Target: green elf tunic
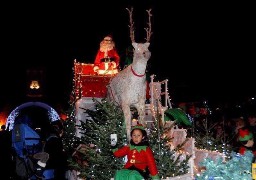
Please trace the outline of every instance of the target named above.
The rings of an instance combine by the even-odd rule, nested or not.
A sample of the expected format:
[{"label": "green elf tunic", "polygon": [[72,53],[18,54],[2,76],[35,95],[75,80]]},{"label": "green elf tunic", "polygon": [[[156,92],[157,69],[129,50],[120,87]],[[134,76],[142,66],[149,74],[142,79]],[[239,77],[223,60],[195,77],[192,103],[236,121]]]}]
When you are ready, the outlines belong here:
[{"label": "green elf tunic", "polygon": [[[124,166],[124,169],[120,170],[117,171],[115,175],[115,180],[142,180],[143,178],[139,171],[142,172],[146,172],[147,168],[148,168],[150,174],[153,180],[160,180],[153,153],[150,147],[146,146],[126,145],[119,149],[117,149],[113,150],[113,152],[115,157],[123,157],[127,155],[128,160]],[[130,170],[133,169],[137,169],[138,171],[134,170]]]}]

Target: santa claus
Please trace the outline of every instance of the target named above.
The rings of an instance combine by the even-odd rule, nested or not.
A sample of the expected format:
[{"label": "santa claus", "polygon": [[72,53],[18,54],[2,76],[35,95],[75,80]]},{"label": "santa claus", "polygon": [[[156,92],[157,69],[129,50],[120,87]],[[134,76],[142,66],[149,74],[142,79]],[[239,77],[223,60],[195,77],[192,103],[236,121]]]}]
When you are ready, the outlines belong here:
[{"label": "santa claus", "polygon": [[118,72],[118,68],[120,60],[120,56],[118,54],[116,49],[115,48],[115,43],[114,43],[111,35],[107,35],[109,36],[104,37],[100,44],[100,47],[95,58],[94,65],[94,71],[98,73],[99,74],[115,74]]}]

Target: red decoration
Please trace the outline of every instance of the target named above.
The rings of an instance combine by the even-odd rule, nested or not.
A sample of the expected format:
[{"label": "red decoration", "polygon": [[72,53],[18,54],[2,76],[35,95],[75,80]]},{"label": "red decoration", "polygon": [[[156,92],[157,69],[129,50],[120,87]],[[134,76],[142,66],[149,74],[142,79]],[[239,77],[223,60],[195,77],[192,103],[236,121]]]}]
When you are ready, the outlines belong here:
[{"label": "red decoration", "polygon": [[188,110],[189,114],[192,115],[192,116],[197,114],[196,109],[197,108],[193,105],[191,105]]},{"label": "red decoration", "polygon": [[107,88],[106,86],[108,85],[109,81],[113,76],[114,75],[96,75],[96,74],[93,69],[94,68],[94,64],[76,63],[75,64],[74,70],[75,72],[75,93],[77,97],[95,97],[102,98],[106,97],[107,93]]},{"label": "red decoration", "polygon": [[65,121],[67,119],[67,115],[63,113],[60,113],[60,119]]},{"label": "red decoration", "polygon": [[150,82],[146,81],[146,99],[150,99],[151,97],[150,92],[150,88],[149,83]]},{"label": "red decoration", "polygon": [[107,93],[107,86],[111,77],[112,76],[102,76],[96,75],[98,76],[81,76],[81,82],[82,86],[81,89],[82,97],[95,97],[102,98],[106,97]]},{"label": "red decoration", "polygon": [[199,114],[203,115],[207,115],[208,113],[208,112],[207,108],[200,108],[199,113]]}]

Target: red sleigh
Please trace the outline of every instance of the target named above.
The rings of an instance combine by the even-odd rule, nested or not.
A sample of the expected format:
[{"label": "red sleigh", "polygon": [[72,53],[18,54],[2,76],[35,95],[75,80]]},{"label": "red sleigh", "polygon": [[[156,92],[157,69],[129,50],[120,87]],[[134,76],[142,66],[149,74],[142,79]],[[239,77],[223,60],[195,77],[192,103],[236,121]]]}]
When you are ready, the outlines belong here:
[{"label": "red sleigh", "polygon": [[[111,71],[106,71],[106,73],[104,73],[98,74],[98,73],[94,71],[94,64],[76,62],[76,60],[74,60],[74,79],[75,91],[76,95],[78,98],[85,97],[91,97],[102,98],[106,97],[107,93],[107,86],[111,78],[115,76],[118,72],[116,68],[111,74]],[[147,89],[146,98],[148,99],[150,98],[149,91],[149,85],[147,82]]]},{"label": "red sleigh", "polygon": [[93,97],[102,98],[106,97],[107,93],[107,89],[106,87],[109,82],[109,81],[118,71],[116,70],[112,73],[106,70],[106,73],[102,73],[98,74],[98,73],[94,71],[94,64],[89,64],[76,62],[76,59],[74,62],[74,80],[76,96],[80,98],[81,97]]}]

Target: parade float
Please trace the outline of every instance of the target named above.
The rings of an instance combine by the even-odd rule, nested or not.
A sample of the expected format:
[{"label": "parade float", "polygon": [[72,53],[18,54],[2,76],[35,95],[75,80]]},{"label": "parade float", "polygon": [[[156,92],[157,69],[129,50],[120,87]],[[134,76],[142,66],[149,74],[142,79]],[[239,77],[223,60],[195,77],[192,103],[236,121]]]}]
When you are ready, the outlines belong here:
[{"label": "parade float", "polygon": [[[161,81],[155,81],[156,75],[151,75],[150,78],[148,93],[150,97],[149,101],[145,101],[145,119],[147,127],[151,127],[157,118],[157,114],[161,114],[161,123],[167,126],[171,127],[167,135],[173,139],[170,145],[170,150],[174,150],[177,146],[181,144],[187,139],[188,139],[184,145],[183,150],[174,155],[177,157],[180,153],[184,154],[179,158],[183,159],[188,155],[192,155],[188,163],[189,166],[188,173],[186,174],[174,177],[169,177],[166,179],[174,180],[178,179],[189,180],[194,179],[196,174],[200,174],[202,167],[200,167],[200,162],[208,158],[214,160],[220,158],[224,159],[225,155],[217,151],[211,151],[203,149],[197,149],[195,146],[195,138],[187,136],[187,129],[181,128],[177,126],[172,126],[173,121],[166,121],[166,112],[171,109],[173,109],[168,89],[168,79]],[[86,121],[86,119],[90,118],[86,112],[85,114],[85,109],[89,109],[91,110],[95,109],[95,103],[94,99],[100,100],[105,98],[107,95],[107,86],[109,82],[116,74],[100,75],[96,75],[93,71],[93,64],[89,64],[78,62],[74,59],[74,91],[78,100],[76,102],[76,123],[78,126],[81,125],[81,121]],[[81,138],[80,128],[76,128],[76,135]]]},{"label": "parade float", "polygon": [[[102,62],[103,69],[99,72],[95,71],[94,64],[85,63],[74,60],[73,73],[74,71],[73,88],[73,96],[74,107],[72,112],[69,117],[70,121],[67,121],[70,128],[71,123],[75,123],[74,130],[75,136],[81,139],[86,136],[84,143],[79,144],[74,151],[72,155],[73,161],[73,168],[69,174],[69,179],[85,179],[96,178],[111,179],[113,174],[113,169],[117,168],[118,163],[109,157],[110,159],[99,162],[106,150],[109,145],[109,132],[113,130],[111,123],[120,124],[120,119],[114,122],[113,117],[107,117],[112,114],[119,116],[115,107],[110,107],[105,101],[105,97],[113,101],[121,110],[125,126],[127,128],[122,136],[127,135],[133,122],[133,119],[131,106],[133,105],[138,114],[136,121],[141,123],[150,130],[153,126],[157,129],[166,128],[162,135],[158,133],[157,137],[152,137],[151,142],[155,142],[156,148],[152,147],[157,155],[165,157],[165,162],[158,166],[162,180],[176,180],[180,179],[184,180],[201,179],[212,179],[221,177],[220,170],[216,167],[222,167],[228,164],[226,154],[218,151],[197,148],[195,145],[196,138],[192,136],[188,136],[187,129],[176,125],[177,122],[193,126],[192,122],[188,122],[188,114],[180,108],[172,107],[172,105],[168,90],[168,79],[161,81],[155,81],[155,75],[151,75],[147,87],[146,82],[146,64],[151,55],[148,49],[151,32],[151,25],[149,20],[149,26],[146,30],[147,36],[145,43],[135,43],[133,24],[131,17],[133,10],[128,10],[130,14],[130,35],[134,52],[132,63],[123,69],[109,69],[109,62]],[[88,121],[101,121],[105,119],[108,125],[102,129],[103,123],[101,126],[96,123],[90,125],[90,129],[86,129],[84,125]],[[167,150],[160,146],[161,139],[169,139],[164,143],[168,144]],[[242,172],[239,177],[246,178],[252,176]],[[103,107],[108,107],[106,110],[112,112],[107,114],[102,113]],[[216,170],[214,174],[203,174],[211,170]],[[165,155],[171,152],[169,159]],[[98,117],[99,114],[104,115],[104,117]],[[132,100],[141,102],[137,104]],[[98,164],[103,165],[97,169]],[[93,138],[88,134],[93,133]],[[98,132],[104,131],[103,135]],[[231,173],[229,177],[234,177]],[[149,9],[148,15],[151,16]],[[168,169],[167,166],[174,169]],[[170,162],[176,163],[171,165]],[[99,109],[100,113],[96,113]],[[101,158],[93,158],[97,156]],[[182,165],[185,161],[187,163]],[[175,170],[177,167],[181,168]],[[112,122],[108,121],[109,118]]]}]

